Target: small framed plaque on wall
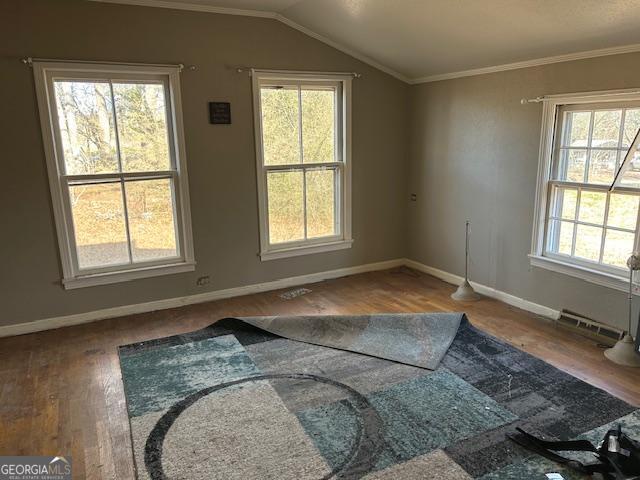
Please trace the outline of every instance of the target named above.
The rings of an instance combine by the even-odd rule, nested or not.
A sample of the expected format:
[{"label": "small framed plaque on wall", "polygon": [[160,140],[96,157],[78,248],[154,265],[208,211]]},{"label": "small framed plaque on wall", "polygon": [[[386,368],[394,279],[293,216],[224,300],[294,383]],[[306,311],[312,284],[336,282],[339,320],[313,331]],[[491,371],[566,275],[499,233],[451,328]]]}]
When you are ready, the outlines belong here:
[{"label": "small framed plaque on wall", "polygon": [[211,124],[231,124],[231,111],[229,102],[209,102],[209,119]]}]

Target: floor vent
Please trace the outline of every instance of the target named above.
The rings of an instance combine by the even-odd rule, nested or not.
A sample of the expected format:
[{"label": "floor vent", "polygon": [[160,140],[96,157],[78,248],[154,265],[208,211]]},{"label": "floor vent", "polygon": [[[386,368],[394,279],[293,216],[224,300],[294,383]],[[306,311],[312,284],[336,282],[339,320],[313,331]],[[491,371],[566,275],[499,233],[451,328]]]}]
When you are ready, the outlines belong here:
[{"label": "floor vent", "polygon": [[571,330],[595,340],[606,345],[614,345],[618,340],[622,338],[624,334],[624,330],[603,323],[589,318],[577,313],[563,309],[560,316],[556,321],[557,325]]}]

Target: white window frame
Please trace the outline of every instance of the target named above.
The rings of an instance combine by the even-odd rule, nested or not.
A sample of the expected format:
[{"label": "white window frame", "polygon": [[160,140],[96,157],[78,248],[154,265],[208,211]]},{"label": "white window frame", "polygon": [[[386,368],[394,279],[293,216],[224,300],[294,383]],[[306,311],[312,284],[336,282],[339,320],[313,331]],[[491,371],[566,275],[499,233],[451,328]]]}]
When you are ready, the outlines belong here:
[{"label": "white window frame", "polygon": [[[571,105],[605,103],[636,102],[640,101],[640,91],[636,89],[629,89],[543,96],[543,112],[539,156],[531,251],[529,255],[531,265],[575,277],[595,284],[622,291],[628,291],[629,285],[628,273],[605,267],[599,268],[577,259],[568,260],[558,255],[545,255],[545,245],[553,182],[553,155],[557,140],[559,120],[558,115],[562,106]],[[640,247],[640,235],[637,231],[633,250],[637,251]],[[621,192],[625,190],[638,192],[637,188],[616,188]],[[592,188],[608,191],[608,186]]]},{"label": "white window frame", "polygon": [[[65,289],[72,289],[190,271],[195,269],[183,126],[180,90],[180,68],[171,66],[146,66],[111,64],[63,62],[46,62],[33,62],[36,93],[38,102],[41,126],[62,268],[62,283]],[[120,182],[136,178],[172,178],[174,190],[174,218],[178,255],[172,258],[100,268],[80,269],[78,265],[72,214],[69,199],[68,184],[76,175],[65,175],[63,152],[57,120],[57,111],[53,80],[58,78],[66,78],[114,81],[150,80],[162,82],[165,87],[167,110],[167,124],[172,166],[170,170],[159,172],[125,173],[81,175],[82,179],[118,178]]]},{"label": "white window frame", "polygon": [[[352,75],[346,74],[270,71],[266,70],[252,70],[252,79],[257,181],[260,233],[260,259],[264,261],[350,248],[353,242],[351,224],[351,103]],[[339,86],[341,93],[341,102],[336,109],[336,146],[337,160],[326,164],[314,163],[287,165],[264,165],[260,86],[273,83],[307,86],[316,85]],[[269,228],[267,186],[267,171],[286,170],[294,168],[303,171],[323,168],[339,168],[339,178],[336,194],[337,223],[338,234],[333,236],[276,244],[269,243]]]}]

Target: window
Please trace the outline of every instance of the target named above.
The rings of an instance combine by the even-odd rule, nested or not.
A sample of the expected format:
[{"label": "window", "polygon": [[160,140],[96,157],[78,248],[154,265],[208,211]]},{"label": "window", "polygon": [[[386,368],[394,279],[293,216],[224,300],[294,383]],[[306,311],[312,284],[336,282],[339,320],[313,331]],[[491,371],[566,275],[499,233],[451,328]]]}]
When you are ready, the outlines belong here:
[{"label": "window", "polygon": [[254,71],[253,75],[261,247],[262,260],[347,248],[351,247],[350,202],[350,103],[351,77],[340,75],[282,74]]},{"label": "window", "polygon": [[619,168],[640,127],[640,95],[620,92],[607,95],[548,99],[545,106],[546,124],[543,128],[543,145],[541,163],[542,178],[539,182],[537,224],[534,230],[532,261],[535,265],[548,267],[616,288],[624,288],[629,274],[625,263],[629,255],[638,248],[638,217],[640,201],[640,161],[632,162],[619,182],[620,186],[610,192],[610,187]]},{"label": "window", "polygon": [[34,69],[56,223],[63,270],[63,283],[66,289],[191,270],[194,266],[180,107],[178,68],[35,62]]}]

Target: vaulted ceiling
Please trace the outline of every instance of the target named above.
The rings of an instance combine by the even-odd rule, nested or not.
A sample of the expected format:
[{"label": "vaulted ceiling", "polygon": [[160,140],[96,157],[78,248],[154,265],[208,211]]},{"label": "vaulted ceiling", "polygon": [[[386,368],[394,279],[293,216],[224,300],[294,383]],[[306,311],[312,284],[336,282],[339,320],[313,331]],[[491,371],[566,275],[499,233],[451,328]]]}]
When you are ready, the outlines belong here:
[{"label": "vaulted ceiling", "polygon": [[640,0],[102,0],[165,7],[173,7],[275,18],[316,36],[411,83],[476,73],[498,66],[503,69],[575,58],[640,50]]}]

